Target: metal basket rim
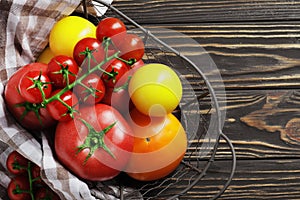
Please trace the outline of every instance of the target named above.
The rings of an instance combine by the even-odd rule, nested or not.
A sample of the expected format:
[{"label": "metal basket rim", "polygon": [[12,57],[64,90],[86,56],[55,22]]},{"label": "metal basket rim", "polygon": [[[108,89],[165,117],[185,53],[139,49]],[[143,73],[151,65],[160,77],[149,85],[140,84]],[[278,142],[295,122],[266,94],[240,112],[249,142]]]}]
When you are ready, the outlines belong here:
[{"label": "metal basket rim", "polygon": [[[233,178],[235,172],[236,166],[236,156],[234,147],[232,143],[228,137],[224,134],[222,130],[221,109],[215,92],[210,82],[205,73],[198,68],[190,59],[158,38],[149,31],[112,5],[101,0],[91,0],[103,5],[104,6],[112,10],[133,25],[141,30],[147,37],[151,37],[153,39],[158,43],[186,61],[198,72],[203,79],[207,87],[212,98],[214,104],[218,122],[217,125],[218,136],[217,141],[214,146],[213,151],[210,158],[205,166],[202,171],[194,181],[178,194],[173,195],[172,197],[168,198],[168,200],[175,199],[184,194],[197,184],[205,175],[209,168],[213,162],[216,155],[219,144],[219,139],[223,138],[229,147],[232,157],[232,161],[231,170],[227,180],[222,187],[218,193],[214,195],[211,199],[217,199],[223,194],[230,184]],[[87,0],[82,0],[83,12],[84,16],[88,19]],[[125,199],[121,194],[121,200]]]}]

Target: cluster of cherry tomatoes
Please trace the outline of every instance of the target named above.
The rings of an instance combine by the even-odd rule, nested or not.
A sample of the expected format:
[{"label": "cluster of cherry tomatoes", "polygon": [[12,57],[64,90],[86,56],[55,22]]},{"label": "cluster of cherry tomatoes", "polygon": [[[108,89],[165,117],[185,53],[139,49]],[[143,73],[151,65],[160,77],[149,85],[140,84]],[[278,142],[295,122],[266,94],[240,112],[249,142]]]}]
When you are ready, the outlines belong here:
[{"label": "cluster of cherry tomatoes", "polygon": [[29,200],[33,199],[38,200],[46,199],[53,200],[58,200],[60,199],[43,181],[40,176],[40,167],[25,158],[15,150],[8,155],[6,162],[7,170],[11,174],[12,178],[7,188],[8,196],[10,200]]},{"label": "cluster of cherry tomatoes", "polygon": [[[185,132],[180,122],[172,113],[179,103],[182,95],[182,87],[178,75],[168,66],[157,63],[145,64],[143,60],[145,48],[142,38],[135,34],[128,32],[125,25],[120,19],[111,17],[102,19],[96,26],[85,19],[77,16],[68,16],[57,22],[50,33],[49,42],[49,49],[42,54],[37,62],[29,64],[19,69],[9,80],[5,89],[5,99],[9,109],[22,126],[32,130],[39,130],[55,126],[55,134],[54,149],[58,159],[66,168],[82,179],[97,181],[102,181],[114,178],[122,171],[126,172],[132,178],[145,181],[160,179],[168,175],[178,166],[184,155],[187,147],[187,140]],[[51,53],[50,57],[45,56],[45,52]]]}]

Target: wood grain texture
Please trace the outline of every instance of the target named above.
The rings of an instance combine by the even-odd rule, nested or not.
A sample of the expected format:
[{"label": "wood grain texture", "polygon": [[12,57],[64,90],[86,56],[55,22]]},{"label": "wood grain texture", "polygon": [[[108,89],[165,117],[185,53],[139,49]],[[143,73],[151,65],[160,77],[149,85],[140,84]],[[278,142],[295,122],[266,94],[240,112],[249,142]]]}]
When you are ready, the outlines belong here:
[{"label": "wood grain texture", "polygon": [[[300,61],[299,55],[300,49],[300,22],[271,22],[269,23],[232,23],[196,24],[172,24],[174,25],[158,24],[145,27],[148,28],[155,28],[152,33],[176,48],[180,48],[181,52],[193,59],[202,56],[206,56],[211,57],[221,74],[223,79],[222,81],[225,85],[226,89],[257,89],[296,88],[300,87],[300,73],[299,69]],[[178,41],[190,41],[184,46]],[[174,31],[184,34],[174,36]],[[218,85],[219,80],[211,80]]]},{"label": "wood grain texture", "polygon": [[197,0],[151,0],[147,1],[141,0],[115,0],[113,5],[139,22],[148,24],[155,23],[175,23],[182,22],[182,23],[193,22],[240,21],[248,21],[293,20],[299,19],[300,13],[300,1],[278,0],[253,0],[249,1],[239,0],[219,0],[221,1]]},{"label": "wood grain texture", "polygon": [[289,158],[299,158],[300,149],[299,136],[300,138],[299,127],[299,123],[295,123],[299,118],[299,90],[251,90],[249,91],[232,91],[227,93],[227,118],[223,131],[232,139],[237,151],[237,155],[240,159]]},{"label": "wood grain texture", "polygon": [[[258,160],[254,162],[253,161],[241,160],[238,161],[235,175],[229,187],[223,195],[219,199],[270,199],[284,200],[283,199],[295,200],[300,198],[300,174],[299,167],[300,163],[299,159],[285,159],[281,160],[275,159],[271,160]],[[212,198],[215,194],[219,192],[228,177],[230,169],[230,162],[226,161],[215,161],[205,177],[191,190],[181,199],[207,199]]]}]

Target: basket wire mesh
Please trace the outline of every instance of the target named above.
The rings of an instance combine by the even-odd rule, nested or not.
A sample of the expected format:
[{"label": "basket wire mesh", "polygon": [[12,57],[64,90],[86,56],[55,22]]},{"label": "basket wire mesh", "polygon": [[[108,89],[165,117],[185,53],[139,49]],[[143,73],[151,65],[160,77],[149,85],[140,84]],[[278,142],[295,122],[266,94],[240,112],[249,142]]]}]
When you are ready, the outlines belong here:
[{"label": "basket wire mesh", "polygon": [[[145,54],[143,58],[145,63],[160,63],[165,64],[171,67],[177,72],[183,83],[183,100],[178,108],[174,111],[174,115],[178,117],[186,130],[189,140],[188,149],[183,160],[178,168],[170,175],[164,179],[145,183],[133,180],[121,175],[117,178],[121,188],[120,199],[133,199],[127,192],[125,196],[122,189],[126,185],[134,188],[142,195],[143,199],[176,199],[180,198],[189,199],[187,192],[199,182],[206,174],[214,160],[218,149],[220,138],[226,141],[230,151],[232,160],[231,169],[228,177],[219,192],[211,197],[211,199],[216,199],[221,196],[230,184],[233,177],[236,165],[236,158],[234,148],[231,142],[227,136],[223,134],[222,129],[223,122],[221,110],[215,90],[206,75],[194,62],[177,50],[172,47],[152,33],[150,29],[144,28],[115,7],[102,1],[97,0],[91,1],[83,0],[82,4],[84,16],[96,24],[103,18],[110,16],[120,17],[124,19],[125,24],[129,27],[128,31],[132,31],[142,37],[145,44]],[[89,12],[90,6],[97,12],[99,7],[103,7],[107,8],[106,13],[101,16],[95,16]],[[214,123],[214,133],[213,138],[207,138],[207,133]],[[213,148],[205,148],[205,143]]]}]

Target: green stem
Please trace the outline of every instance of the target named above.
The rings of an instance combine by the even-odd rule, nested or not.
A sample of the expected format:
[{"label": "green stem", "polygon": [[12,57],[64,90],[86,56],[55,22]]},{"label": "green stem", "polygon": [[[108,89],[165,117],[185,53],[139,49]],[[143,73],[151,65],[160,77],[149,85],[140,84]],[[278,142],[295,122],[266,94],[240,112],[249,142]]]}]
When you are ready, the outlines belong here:
[{"label": "green stem", "polygon": [[[57,93],[54,95],[48,98],[45,97],[45,94],[43,90],[43,85],[38,84],[38,88],[41,92],[43,101],[39,104],[33,104],[36,105],[32,107],[31,104],[28,108],[27,102],[15,105],[21,107],[27,107],[21,117],[22,118],[24,118],[30,111],[34,111],[37,117],[40,119],[39,113],[39,109],[41,108],[45,108],[47,104],[56,100],[60,101],[63,105],[67,107],[68,111],[72,113],[75,112],[72,107],[63,102],[60,97],[66,92],[70,90],[79,84],[83,86],[82,82],[87,76],[97,71],[100,71],[110,77],[116,76],[112,73],[108,72],[103,69],[102,68],[103,65],[114,59],[118,59],[130,65],[134,63],[135,62],[134,60],[130,60],[128,61],[123,59],[119,57],[120,51],[118,51],[109,57],[108,54],[109,45],[111,45],[115,48],[116,48],[110,38],[106,38],[103,43],[104,44],[105,56],[104,60],[95,66],[96,67],[91,68],[91,60],[93,59],[96,61],[94,57],[93,56],[93,51],[87,51],[86,54],[88,65],[88,69],[87,73],[84,74],[76,79],[73,83],[69,84],[68,77],[69,73],[67,73],[67,85]],[[41,120],[40,121],[42,124]]]},{"label": "green stem", "polygon": [[31,197],[32,200],[33,200],[35,199],[33,191],[33,185],[34,179],[32,179],[32,173],[31,166],[31,162],[28,162],[27,173],[28,173],[29,185],[29,193]]}]

